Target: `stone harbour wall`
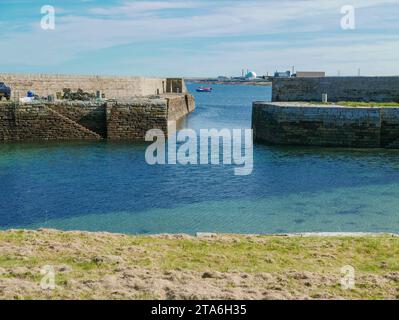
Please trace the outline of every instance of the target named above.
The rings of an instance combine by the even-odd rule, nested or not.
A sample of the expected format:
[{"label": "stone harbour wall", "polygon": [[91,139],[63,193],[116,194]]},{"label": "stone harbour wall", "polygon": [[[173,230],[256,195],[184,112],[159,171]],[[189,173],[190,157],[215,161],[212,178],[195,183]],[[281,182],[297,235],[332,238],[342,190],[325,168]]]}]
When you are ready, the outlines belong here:
[{"label": "stone harbour wall", "polygon": [[399,108],[380,108],[381,122],[381,146],[388,148],[392,148],[399,149]]},{"label": "stone harbour wall", "polygon": [[252,123],[255,141],[281,145],[291,145],[337,147],[368,148],[399,148],[399,108],[370,108],[314,105],[303,103],[282,102],[278,103],[260,102],[254,102],[253,109]]},{"label": "stone harbour wall", "polygon": [[195,107],[195,103],[194,98],[192,95],[185,95],[185,96],[183,101],[181,97],[172,95],[170,95],[166,96],[169,108],[168,109],[168,119],[174,121],[181,119],[183,116],[194,111]]},{"label": "stone harbour wall", "polygon": [[128,102],[111,104],[107,105],[107,137],[111,140],[134,140],[143,141],[146,133],[150,129],[160,129],[167,134],[167,125],[168,121],[167,116],[168,109],[167,100],[163,99],[150,99],[146,100],[140,99],[140,100]]},{"label": "stone harbour wall", "polygon": [[170,92],[181,93],[188,93],[183,78],[156,78],[134,77],[89,76],[79,75],[62,75],[40,74],[10,74],[0,73],[0,81],[11,87],[12,91],[12,98],[15,99],[25,96],[28,91],[32,91],[41,97],[46,97],[50,95],[56,96],[62,92],[64,88],[68,88],[74,91],[81,89],[86,92],[95,93],[100,90],[104,95],[106,99],[129,99],[137,97],[162,94]]},{"label": "stone harbour wall", "polygon": [[106,111],[107,103],[78,102],[67,102],[65,103],[49,104],[46,106],[68,118],[105,138],[107,134]]},{"label": "stone harbour wall", "polygon": [[7,141],[23,141],[60,140],[97,140],[101,138],[99,135],[82,126],[70,119],[53,110],[49,107],[43,104],[31,105],[22,105],[16,106],[13,104],[8,103],[6,104],[0,104],[0,140]]},{"label": "stone harbour wall", "polygon": [[188,94],[178,94],[147,98],[137,98],[128,100],[83,102],[79,101],[58,101],[50,103],[38,102],[26,104],[20,104],[12,102],[0,102],[0,141],[67,140],[97,140],[101,139],[118,140],[144,141],[146,132],[151,129],[161,129],[168,136],[168,123],[173,120],[178,120],[194,110],[195,106],[193,97]]},{"label": "stone harbour wall", "polygon": [[276,102],[291,101],[322,101],[322,94],[327,93],[328,97],[328,101],[332,102],[347,101],[356,101],[395,102],[399,102],[399,77],[322,77],[318,78],[274,78],[272,89],[272,101]]}]

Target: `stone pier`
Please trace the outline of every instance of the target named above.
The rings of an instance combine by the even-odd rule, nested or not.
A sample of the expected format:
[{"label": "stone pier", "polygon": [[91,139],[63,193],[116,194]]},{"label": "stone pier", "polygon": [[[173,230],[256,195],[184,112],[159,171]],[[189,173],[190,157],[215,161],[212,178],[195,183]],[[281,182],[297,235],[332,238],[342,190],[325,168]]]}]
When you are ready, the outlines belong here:
[{"label": "stone pier", "polygon": [[0,73],[0,81],[12,88],[12,99],[25,96],[28,91],[32,91],[37,95],[41,97],[46,97],[50,95],[56,97],[62,94],[63,89],[67,88],[73,91],[80,89],[86,92],[95,94],[99,91],[104,94],[106,99],[132,99],[138,97],[171,93],[188,93],[183,78],[157,78],[135,77],[92,76],[82,75],[64,75],[42,74],[14,74]]},{"label": "stone pier", "polygon": [[301,102],[254,102],[252,124],[254,132],[254,139],[259,142],[263,142],[271,144],[334,147],[369,148],[399,148],[399,108],[389,107],[348,107],[336,105],[320,105]]},{"label": "stone pier", "polygon": [[168,135],[168,122],[177,121],[195,109],[195,103],[193,97],[188,94],[166,94],[158,96],[134,98],[126,100],[94,101],[87,102],[81,101],[67,101],[61,100],[53,102],[35,102],[27,104],[21,104],[13,102],[0,101],[0,141],[71,140],[98,140],[102,139],[115,140],[143,141],[148,130],[153,129],[161,129]]}]

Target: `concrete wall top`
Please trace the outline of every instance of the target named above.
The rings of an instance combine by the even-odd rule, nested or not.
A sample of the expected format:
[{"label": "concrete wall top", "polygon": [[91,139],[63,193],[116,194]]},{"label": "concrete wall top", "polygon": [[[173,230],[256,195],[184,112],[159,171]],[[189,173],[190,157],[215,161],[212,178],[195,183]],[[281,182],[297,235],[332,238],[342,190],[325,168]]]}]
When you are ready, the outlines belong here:
[{"label": "concrete wall top", "polygon": [[30,78],[34,79],[39,78],[47,78],[51,79],[58,78],[62,79],[67,78],[87,78],[85,79],[99,78],[110,79],[108,78],[116,79],[114,78],[127,79],[135,79],[139,78],[156,79],[160,79],[156,77],[151,77],[129,76],[118,76],[96,75],[90,75],[68,74],[57,74],[35,73],[0,73],[0,77],[4,76],[7,77]]}]

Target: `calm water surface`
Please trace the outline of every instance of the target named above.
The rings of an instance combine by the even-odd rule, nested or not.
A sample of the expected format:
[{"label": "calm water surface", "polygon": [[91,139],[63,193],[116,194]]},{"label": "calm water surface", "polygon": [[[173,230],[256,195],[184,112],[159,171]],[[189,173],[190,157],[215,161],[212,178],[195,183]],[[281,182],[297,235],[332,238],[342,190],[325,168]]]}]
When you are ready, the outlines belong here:
[{"label": "calm water surface", "polygon": [[[50,228],[131,233],[191,233],[203,231],[211,232],[262,233],[320,231],[380,231],[399,232],[399,152],[383,150],[353,150],[314,148],[254,146],[254,169],[251,176],[234,176],[234,166],[184,166],[180,165],[148,166],[144,160],[145,144],[138,145],[102,142],[88,143],[76,143],[0,144],[0,228]],[[270,88],[239,86],[215,86],[212,94],[196,94],[197,110],[184,121],[184,126],[198,130],[202,128],[251,128],[251,101],[270,99]],[[196,86],[189,86],[192,91]]]}]

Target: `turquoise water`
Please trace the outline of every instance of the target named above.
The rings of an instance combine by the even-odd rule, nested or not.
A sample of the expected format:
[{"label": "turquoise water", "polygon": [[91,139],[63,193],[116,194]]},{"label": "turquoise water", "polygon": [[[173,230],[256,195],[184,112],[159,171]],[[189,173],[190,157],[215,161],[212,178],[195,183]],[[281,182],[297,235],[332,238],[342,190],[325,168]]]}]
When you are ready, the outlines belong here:
[{"label": "turquoise water", "polygon": [[[248,176],[234,176],[234,166],[217,165],[186,166],[182,165],[148,166],[144,160],[145,145],[100,142],[88,143],[0,144],[0,228],[49,228],[120,232],[134,234],[215,232],[262,233],[321,231],[380,231],[399,232],[399,152],[384,150],[358,150],[288,147],[276,147],[254,144],[254,172]],[[212,94],[196,94],[197,110],[187,118],[182,125],[197,130],[204,128],[251,128],[251,101],[270,99],[270,88],[240,86],[215,86]]]}]

